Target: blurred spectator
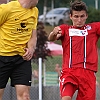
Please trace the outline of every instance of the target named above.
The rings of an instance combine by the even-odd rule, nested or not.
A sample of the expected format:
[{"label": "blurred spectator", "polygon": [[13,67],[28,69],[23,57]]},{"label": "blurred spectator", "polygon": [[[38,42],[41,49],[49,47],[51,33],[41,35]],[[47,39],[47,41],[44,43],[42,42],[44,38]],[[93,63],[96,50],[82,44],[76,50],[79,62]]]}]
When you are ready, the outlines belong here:
[{"label": "blurred spectator", "polygon": [[32,75],[34,78],[38,78],[38,70],[34,70],[32,73]]},{"label": "blurred spectator", "polygon": [[99,85],[98,81],[96,81],[96,85],[99,86],[100,86],[100,83]]},{"label": "blurred spectator", "polygon": [[56,64],[55,66],[55,70],[58,74],[59,77],[61,74],[61,68],[59,64]]}]

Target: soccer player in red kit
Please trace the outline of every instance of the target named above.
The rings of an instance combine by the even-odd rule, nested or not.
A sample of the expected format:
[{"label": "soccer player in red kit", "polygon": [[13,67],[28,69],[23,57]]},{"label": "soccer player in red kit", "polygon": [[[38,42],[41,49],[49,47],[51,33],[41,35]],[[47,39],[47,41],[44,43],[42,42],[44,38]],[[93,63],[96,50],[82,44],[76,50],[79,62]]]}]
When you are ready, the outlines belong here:
[{"label": "soccer player in red kit", "polygon": [[98,62],[97,43],[98,40],[100,35],[100,22],[95,22],[87,24],[85,24],[86,20],[88,17],[86,4],[84,2],[80,1],[75,1],[71,3],[70,12],[70,18],[72,21],[73,25],[67,25],[65,24],[55,27],[48,37],[48,40],[53,41],[60,39],[62,43],[63,51],[63,61],[61,74],[60,79],[60,92],[62,100],[72,100],[72,97],[76,90],[78,90],[78,92],[76,100],[96,100],[96,80],[95,73],[97,72]]}]

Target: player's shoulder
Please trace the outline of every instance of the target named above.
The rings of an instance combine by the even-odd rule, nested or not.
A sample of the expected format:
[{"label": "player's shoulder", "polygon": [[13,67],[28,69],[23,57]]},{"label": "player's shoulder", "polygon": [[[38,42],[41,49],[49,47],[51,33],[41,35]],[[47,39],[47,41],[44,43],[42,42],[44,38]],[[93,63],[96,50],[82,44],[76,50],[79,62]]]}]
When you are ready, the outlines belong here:
[{"label": "player's shoulder", "polygon": [[38,12],[38,8],[36,7],[35,7],[33,8],[31,9]]},{"label": "player's shoulder", "polygon": [[20,7],[20,3],[17,1],[9,1],[11,2],[7,3],[7,6],[12,9],[15,8]]},{"label": "player's shoulder", "polygon": [[87,25],[95,26],[96,25],[100,25],[100,22],[99,21],[97,22],[88,23]]},{"label": "player's shoulder", "polygon": [[88,30],[93,29],[93,30],[98,29],[100,28],[100,22],[94,22],[86,24],[86,27]]},{"label": "player's shoulder", "polygon": [[4,4],[0,4],[0,11],[7,12],[9,12],[15,4],[14,1],[11,1],[11,2]]},{"label": "player's shoulder", "polygon": [[33,7],[35,8],[32,8],[32,11],[35,17],[36,16],[37,18],[39,11],[37,7]]},{"label": "player's shoulder", "polygon": [[[17,1],[11,1],[6,4],[14,4],[19,3],[18,1]],[[13,6],[14,6],[15,5],[13,5]]]},{"label": "player's shoulder", "polygon": [[69,29],[71,26],[67,24],[63,24],[59,26],[59,27],[67,29]]},{"label": "player's shoulder", "polygon": [[2,8],[8,10],[6,11],[13,9],[14,6],[18,4],[18,1],[11,1],[6,4],[2,4],[0,5]]},{"label": "player's shoulder", "polygon": [[4,8],[3,9],[7,7],[8,4],[2,3],[4,4],[0,4],[0,8]]}]

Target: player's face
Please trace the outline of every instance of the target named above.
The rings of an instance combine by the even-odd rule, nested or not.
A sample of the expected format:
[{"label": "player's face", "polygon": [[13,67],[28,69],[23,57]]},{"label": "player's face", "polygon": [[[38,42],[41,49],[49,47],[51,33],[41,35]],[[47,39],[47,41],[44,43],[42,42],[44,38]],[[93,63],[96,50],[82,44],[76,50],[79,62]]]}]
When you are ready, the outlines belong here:
[{"label": "player's face", "polygon": [[72,15],[70,15],[70,19],[72,20],[73,26],[80,27],[84,26],[85,23],[88,16],[86,12],[87,11],[81,10],[83,11],[72,11]]}]

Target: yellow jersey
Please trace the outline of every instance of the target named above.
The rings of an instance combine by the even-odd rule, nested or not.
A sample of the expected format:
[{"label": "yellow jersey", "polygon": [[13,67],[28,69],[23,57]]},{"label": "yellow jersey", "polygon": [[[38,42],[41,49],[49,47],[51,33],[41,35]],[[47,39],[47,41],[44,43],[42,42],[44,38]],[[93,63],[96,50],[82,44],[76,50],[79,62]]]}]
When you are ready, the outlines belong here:
[{"label": "yellow jersey", "polygon": [[22,7],[18,1],[12,1],[6,4],[1,4],[0,7],[0,55],[2,56],[6,56],[21,55],[21,56],[25,53],[24,48],[26,47],[27,43],[29,40],[32,34],[32,30],[35,29],[36,29],[37,25],[38,13],[38,9],[39,8],[35,7],[31,9],[27,9]]}]

